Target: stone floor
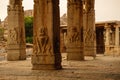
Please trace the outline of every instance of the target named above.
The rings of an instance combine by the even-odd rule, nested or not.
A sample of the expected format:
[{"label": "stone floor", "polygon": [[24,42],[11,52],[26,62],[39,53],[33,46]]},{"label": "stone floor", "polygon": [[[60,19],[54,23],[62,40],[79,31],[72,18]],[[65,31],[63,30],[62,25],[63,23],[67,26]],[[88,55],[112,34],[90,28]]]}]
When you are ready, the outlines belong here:
[{"label": "stone floor", "polygon": [[86,60],[84,61],[67,61],[65,56],[67,55],[64,52],[63,55],[63,62],[62,60],[63,69],[61,70],[31,70],[32,65],[31,64],[31,60],[29,57],[27,60],[23,61],[6,61],[4,60],[0,61],[0,80],[120,80],[120,57],[105,56],[101,55],[97,55],[96,59],[94,59],[91,57],[86,57]]}]

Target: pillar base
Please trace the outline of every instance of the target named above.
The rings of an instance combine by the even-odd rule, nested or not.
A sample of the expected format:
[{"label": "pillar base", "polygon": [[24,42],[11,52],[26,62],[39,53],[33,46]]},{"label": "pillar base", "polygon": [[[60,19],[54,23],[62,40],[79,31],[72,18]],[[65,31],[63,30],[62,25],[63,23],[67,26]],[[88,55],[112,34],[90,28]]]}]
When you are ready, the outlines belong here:
[{"label": "pillar base", "polygon": [[81,53],[67,53],[67,60],[73,60],[80,61],[84,60],[84,57],[79,54]]},{"label": "pillar base", "polygon": [[20,50],[8,50],[7,56],[7,60],[10,61],[25,60],[26,60],[26,55],[24,56],[20,56]]},{"label": "pillar base", "polygon": [[105,46],[105,51],[104,55],[107,56],[109,56],[113,54],[114,52],[114,46]]},{"label": "pillar base", "polygon": [[[84,56],[90,56],[94,58],[96,57],[96,46],[93,46],[92,47],[92,43],[89,47],[89,43],[88,45],[85,45],[84,48]],[[94,45],[94,42],[93,44]]]},{"label": "pillar base", "polygon": [[41,64],[33,64],[32,70],[55,70],[56,69],[54,65],[50,64],[43,64],[45,65]]},{"label": "pillar base", "polygon": [[113,56],[120,56],[120,47],[119,46],[115,46],[114,49]]},{"label": "pillar base", "polygon": [[82,47],[78,47],[80,46],[76,47],[68,47],[67,50],[67,60],[73,60],[80,61],[84,60],[83,50]]},{"label": "pillar base", "polygon": [[57,60],[55,64],[55,55],[41,55],[37,54],[39,55],[32,55],[32,61],[31,59],[32,66],[33,64],[32,70],[51,70],[62,69],[62,67],[60,63],[57,63]]}]

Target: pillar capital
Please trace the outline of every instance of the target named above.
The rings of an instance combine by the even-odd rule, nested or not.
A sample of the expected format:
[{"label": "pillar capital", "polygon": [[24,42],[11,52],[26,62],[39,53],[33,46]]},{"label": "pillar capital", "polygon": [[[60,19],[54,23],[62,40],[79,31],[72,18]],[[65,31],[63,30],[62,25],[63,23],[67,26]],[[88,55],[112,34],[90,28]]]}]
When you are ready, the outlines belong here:
[{"label": "pillar capital", "polygon": [[105,23],[104,28],[106,29],[110,29],[111,27],[112,26],[107,23]]},{"label": "pillar capital", "polygon": [[83,10],[84,14],[87,13],[93,13],[94,12],[94,8],[95,0],[83,0]]},{"label": "pillar capital", "polygon": [[82,0],[68,0],[68,4],[73,5],[80,5],[81,2],[82,4]]},{"label": "pillar capital", "polygon": [[9,5],[22,5],[22,0],[9,0]]},{"label": "pillar capital", "polygon": [[114,27],[117,28],[115,27],[120,27],[120,24],[115,24]]}]

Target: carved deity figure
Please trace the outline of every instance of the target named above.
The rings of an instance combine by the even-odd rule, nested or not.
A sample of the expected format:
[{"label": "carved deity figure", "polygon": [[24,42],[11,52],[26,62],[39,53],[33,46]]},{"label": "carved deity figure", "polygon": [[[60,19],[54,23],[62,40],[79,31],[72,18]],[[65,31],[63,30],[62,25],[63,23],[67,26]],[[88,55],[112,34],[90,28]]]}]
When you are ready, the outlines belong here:
[{"label": "carved deity figure", "polygon": [[41,27],[40,29],[39,27],[38,38],[37,36],[38,43],[39,44],[37,44],[39,48],[38,49],[38,53],[39,53],[42,54],[40,53],[45,54],[49,54],[50,53],[51,55],[51,48],[48,35],[47,28],[43,27]]},{"label": "carved deity figure", "polygon": [[11,30],[10,28],[9,38],[10,36],[11,43],[17,43],[18,41],[17,37],[18,37],[17,29],[16,28],[12,28]]}]

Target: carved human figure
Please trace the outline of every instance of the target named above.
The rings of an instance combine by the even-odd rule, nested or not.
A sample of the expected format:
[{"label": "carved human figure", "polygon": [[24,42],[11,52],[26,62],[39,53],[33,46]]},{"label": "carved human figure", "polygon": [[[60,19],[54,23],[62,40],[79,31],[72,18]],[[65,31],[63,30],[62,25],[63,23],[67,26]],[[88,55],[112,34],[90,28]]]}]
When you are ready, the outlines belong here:
[{"label": "carved human figure", "polygon": [[17,29],[16,28],[12,28],[11,30],[10,28],[10,35],[9,33],[10,37],[11,43],[17,43],[17,39],[18,35],[17,37],[18,33],[17,35]]},{"label": "carved human figure", "polygon": [[38,38],[38,44],[39,50],[38,48],[38,53],[47,54],[47,53],[51,53],[51,47],[49,42],[49,38],[47,34],[48,34],[47,29],[48,28],[42,27],[40,29],[39,27]]}]

